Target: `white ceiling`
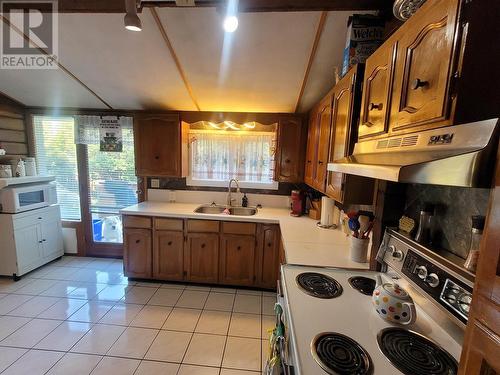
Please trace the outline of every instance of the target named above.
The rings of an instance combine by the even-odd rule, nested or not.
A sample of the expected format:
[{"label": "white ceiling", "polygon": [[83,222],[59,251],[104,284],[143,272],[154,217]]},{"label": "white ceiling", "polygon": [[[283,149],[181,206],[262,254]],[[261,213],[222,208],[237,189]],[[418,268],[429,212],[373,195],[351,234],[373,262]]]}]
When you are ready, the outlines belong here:
[{"label": "white ceiling", "polygon": [[[158,14],[192,89],[195,100],[202,111],[294,112],[321,12],[245,13],[239,15],[239,27],[234,34],[224,34],[221,26],[222,16],[213,8],[156,8]],[[59,62],[71,72],[78,80],[62,70],[0,70],[0,91],[28,106],[106,108],[105,104],[87,89],[84,84],[114,109],[163,109],[196,110],[196,106],[188,93],[149,9],[145,9],[140,15],[143,25],[142,32],[130,32],[123,28],[123,14],[59,14]],[[341,68],[343,47],[345,43],[347,18],[353,12],[329,12],[299,109],[306,112],[334,83],[334,66]]]}]

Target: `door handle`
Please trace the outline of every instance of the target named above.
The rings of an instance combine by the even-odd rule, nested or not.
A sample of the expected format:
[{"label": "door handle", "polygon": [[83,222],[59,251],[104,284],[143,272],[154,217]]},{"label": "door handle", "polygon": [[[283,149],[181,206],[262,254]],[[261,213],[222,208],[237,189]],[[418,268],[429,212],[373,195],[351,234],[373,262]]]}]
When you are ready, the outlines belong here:
[{"label": "door handle", "polygon": [[203,243],[201,246],[201,248],[205,248],[205,244]]},{"label": "door handle", "polygon": [[172,241],[170,241],[166,244],[169,246],[172,245]]},{"label": "door handle", "polygon": [[413,90],[417,90],[418,88],[428,86],[428,81],[424,81],[419,79],[420,78],[416,78],[412,83],[411,87]]},{"label": "door handle", "polygon": [[369,111],[371,111],[375,109],[380,110],[382,110],[383,104],[381,103],[377,104],[373,103],[370,103],[369,106]]},{"label": "door handle", "polygon": [[140,243],[140,240],[139,239],[135,241],[136,244]]}]

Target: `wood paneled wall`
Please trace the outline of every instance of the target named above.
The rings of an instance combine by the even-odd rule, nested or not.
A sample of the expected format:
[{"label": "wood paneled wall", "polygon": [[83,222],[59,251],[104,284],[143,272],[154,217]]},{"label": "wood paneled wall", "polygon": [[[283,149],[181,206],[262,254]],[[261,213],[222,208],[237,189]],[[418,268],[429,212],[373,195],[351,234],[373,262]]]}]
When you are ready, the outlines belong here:
[{"label": "wood paneled wall", "polygon": [[0,148],[5,149],[8,156],[27,156],[30,152],[28,144],[28,136],[25,121],[25,107],[6,97],[0,94]]}]

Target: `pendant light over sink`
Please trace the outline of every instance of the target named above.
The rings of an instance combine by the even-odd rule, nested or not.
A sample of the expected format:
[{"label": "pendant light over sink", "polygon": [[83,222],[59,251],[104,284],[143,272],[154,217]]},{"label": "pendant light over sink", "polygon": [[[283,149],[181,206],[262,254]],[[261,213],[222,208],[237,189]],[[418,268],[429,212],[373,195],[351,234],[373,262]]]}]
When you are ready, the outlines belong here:
[{"label": "pendant light over sink", "polygon": [[[142,31],[142,24],[140,19],[137,13],[137,7],[138,3],[134,0],[125,0],[125,4],[126,12],[124,19],[125,29],[132,31]],[[141,1],[139,0],[139,5]]]}]

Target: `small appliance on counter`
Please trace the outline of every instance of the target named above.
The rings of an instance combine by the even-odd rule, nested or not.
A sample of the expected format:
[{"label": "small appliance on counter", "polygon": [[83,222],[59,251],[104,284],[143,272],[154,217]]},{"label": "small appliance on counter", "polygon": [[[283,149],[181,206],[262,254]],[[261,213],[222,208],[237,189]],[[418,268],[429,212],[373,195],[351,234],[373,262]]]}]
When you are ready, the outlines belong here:
[{"label": "small appliance on counter", "polygon": [[305,195],[303,191],[299,190],[292,190],[291,195],[291,210],[290,215],[293,216],[298,217],[303,215],[305,210]]}]

